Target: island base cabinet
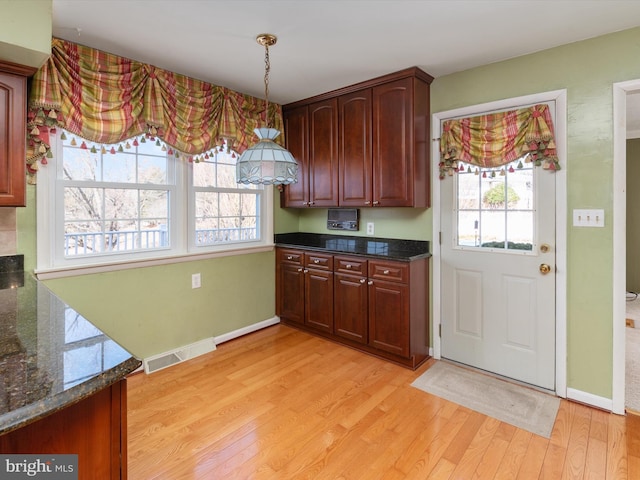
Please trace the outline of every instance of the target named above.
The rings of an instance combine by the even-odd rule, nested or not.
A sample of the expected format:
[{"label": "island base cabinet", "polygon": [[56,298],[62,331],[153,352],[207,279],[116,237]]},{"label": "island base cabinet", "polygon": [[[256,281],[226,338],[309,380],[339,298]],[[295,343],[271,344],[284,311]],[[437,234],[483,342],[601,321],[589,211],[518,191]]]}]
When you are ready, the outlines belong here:
[{"label": "island base cabinet", "polygon": [[0,452],[4,454],[78,454],[78,480],[127,480],[126,394],[126,380],[122,380],[82,400],[59,411],[4,435],[0,436]]}]

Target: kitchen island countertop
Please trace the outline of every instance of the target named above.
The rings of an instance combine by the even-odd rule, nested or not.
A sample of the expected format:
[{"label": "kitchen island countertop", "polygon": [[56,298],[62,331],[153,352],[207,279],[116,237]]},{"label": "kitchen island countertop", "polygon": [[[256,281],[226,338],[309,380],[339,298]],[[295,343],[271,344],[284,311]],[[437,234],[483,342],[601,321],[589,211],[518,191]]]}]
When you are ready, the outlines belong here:
[{"label": "kitchen island countertop", "polygon": [[20,270],[21,262],[3,261],[6,257],[0,257],[0,435],[6,434],[76,403],[121,380],[140,366],[141,362],[59,298],[30,274]]}]

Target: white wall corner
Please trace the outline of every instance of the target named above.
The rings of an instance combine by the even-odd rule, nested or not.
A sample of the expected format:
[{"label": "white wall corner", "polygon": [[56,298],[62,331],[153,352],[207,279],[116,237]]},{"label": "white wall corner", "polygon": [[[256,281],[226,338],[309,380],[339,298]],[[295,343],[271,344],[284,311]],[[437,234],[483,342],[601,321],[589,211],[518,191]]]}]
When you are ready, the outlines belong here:
[{"label": "white wall corner", "polygon": [[577,402],[608,411],[613,411],[613,404],[612,399],[598,396],[590,393],[571,388],[567,388],[567,399],[576,401]]}]

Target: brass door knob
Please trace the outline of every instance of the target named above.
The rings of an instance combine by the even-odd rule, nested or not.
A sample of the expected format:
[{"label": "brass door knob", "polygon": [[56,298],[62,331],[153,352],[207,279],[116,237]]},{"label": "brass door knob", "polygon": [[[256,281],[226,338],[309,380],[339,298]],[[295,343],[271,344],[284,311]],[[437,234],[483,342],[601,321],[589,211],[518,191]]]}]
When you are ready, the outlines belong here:
[{"label": "brass door knob", "polygon": [[540,251],[543,253],[545,253],[549,252],[551,248],[549,244],[543,243],[540,247]]},{"label": "brass door knob", "polygon": [[545,275],[547,274],[551,271],[551,267],[547,264],[540,264],[539,269],[541,273]]}]

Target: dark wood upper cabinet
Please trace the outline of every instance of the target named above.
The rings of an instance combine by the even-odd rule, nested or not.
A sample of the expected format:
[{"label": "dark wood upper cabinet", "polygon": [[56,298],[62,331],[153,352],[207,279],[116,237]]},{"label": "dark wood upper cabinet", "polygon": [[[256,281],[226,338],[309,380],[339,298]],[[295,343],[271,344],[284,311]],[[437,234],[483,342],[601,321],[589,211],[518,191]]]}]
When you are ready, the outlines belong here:
[{"label": "dark wood upper cabinet", "polygon": [[340,170],[339,181],[339,205],[347,207],[372,206],[372,110],[371,89],[364,90],[338,97],[339,127],[339,166]]},{"label": "dark wood upper cabinet", "polygon": [[309,183],[309,190],[308,207],[332,207],[338,205],[338,128],[337,99],[330,99],[309,105],[309,169],[308,173]]},{"label": "dark wood upper cabinet", "polygon": [[298,173],[297,182],[287,185],[283,192],[281,199],[282,206],[295,207],[302,207],[307,206],[309,194],[308,187],[308,169],[309,165],[308,156],[308,131],[309,115],[307,106],[300,106],[300,107],[287,110],[283,112],[286,146],[298,163]]},{"label": "dark wood upper cabinet", "polygon": [[0,62],[0,195],[0,206],[26,206],[26,115],[27,75],[19,73],[12,73],[13,66]]},{"label": "dark wood upper cabinet", "polygon": [[[295,148],[308,155],[308,170],[301,174],[298,184],[284,187],[282,206],[295,207],[315,206],[328,207],[334,206],[357,207],[377,206],[384,207],[426,207],[430,206],[429,123],[429,90],[432,77],[415,67],[408,69],[283,106],[286,138],[300,138],[300,131],[289,132],[288,128],[298,128],[300,124],[291,121],[291,116],[298,115],[301,108],[307,108],[308,120],[307,137],[302,147],[288,140],[288,149],[296,156]],[[304,198],[299,191],[309,189]]]}]

